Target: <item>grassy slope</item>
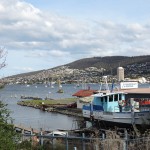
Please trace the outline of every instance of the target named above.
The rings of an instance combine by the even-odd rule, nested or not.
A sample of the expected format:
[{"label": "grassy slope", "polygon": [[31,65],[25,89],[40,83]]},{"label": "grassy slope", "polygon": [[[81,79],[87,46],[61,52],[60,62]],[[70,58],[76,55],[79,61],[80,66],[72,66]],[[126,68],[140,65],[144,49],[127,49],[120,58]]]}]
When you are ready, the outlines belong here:
[{"label": "grassy slope", "polygon": [[52,100],[27,100],[19,102],[18,103],[18,104],[22,104],[26,105],[30,104],[31,105],[41,105],[43,101],[45,105],[46,104],[48,105],[63,104],[67,104],[71,103],[76,102],[77,98],[64,98],[66,99]]}]

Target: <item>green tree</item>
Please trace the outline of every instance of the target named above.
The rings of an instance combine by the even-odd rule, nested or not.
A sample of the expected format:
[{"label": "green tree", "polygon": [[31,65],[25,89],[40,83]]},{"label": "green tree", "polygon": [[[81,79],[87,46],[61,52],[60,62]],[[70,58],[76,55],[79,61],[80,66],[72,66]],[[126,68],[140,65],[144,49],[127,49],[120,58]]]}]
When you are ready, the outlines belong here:
[{"label": "green tree", "polygon": [[10,124],[11,117],[10,116],[10,111],[6,108],[6,104],[3,104],[1,100],[0,103],[0,150],[15,150],[16,148],[17,143],[15,142],[19,140],[19,136],[18,135],[15,131],[12,124]]},{"label": "green tree", "polygon": [[[11,121],[10,112],[7,108],[6,106],[8,105],[4,104],[0,99],[0,150],[14,150],[16,149],[16,145],[17,145],[16,141],[19,140],[19,137],[15,131],[13,127],[13,126],[10,121]],[[0,47],[0,70],[6,66],[6,59],[7,51],[4,49],[6,48]],[[0,86],[2,84],[1,82]]]}]

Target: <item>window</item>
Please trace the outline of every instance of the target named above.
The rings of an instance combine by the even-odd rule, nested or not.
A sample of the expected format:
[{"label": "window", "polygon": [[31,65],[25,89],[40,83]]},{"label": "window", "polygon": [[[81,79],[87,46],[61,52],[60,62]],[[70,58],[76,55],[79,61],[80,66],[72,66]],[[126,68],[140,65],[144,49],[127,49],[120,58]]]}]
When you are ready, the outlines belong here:
[{"label": "window", "polygon": [[115,94],[114,97],[114,101],[118,101],[118,94]]},{"label": "window", "polygon": [[106,102],[107,102],[107,96],[105,96],[104,98],[103,96],[103,101]]},{"label": "window", "polygon": [[109,98],[109,102],[113,102],[113,95],[110,95]]},{"label": "window", "polygon": [[119,95],[119,100],[123,99],[122,98],[122,95],[120,93]]}]

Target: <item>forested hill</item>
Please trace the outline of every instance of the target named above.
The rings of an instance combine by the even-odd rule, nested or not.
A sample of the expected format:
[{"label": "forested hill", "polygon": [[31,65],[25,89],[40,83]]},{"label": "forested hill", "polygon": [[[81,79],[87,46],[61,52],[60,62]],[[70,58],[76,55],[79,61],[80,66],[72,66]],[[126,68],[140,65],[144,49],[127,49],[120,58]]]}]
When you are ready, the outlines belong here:
[{"label": "forested hill", "polygon": [[73,69],[84,69],[90,67],[105,68],[106,70],[115,69],[120,66],[125,67],[128,65],[134,64],[138,64],[150,62],[150,55],[147,55],[143,56],[136,56],[132,57],[122,56],[112,56],[100,57],[96,57],[81,59],[76,61],[66,65]]},{"label": "forested hill", "polygon": [[[92,67],[96,67],[97,69],[101,69],[102,67],[105,71],[102,73],[115,75],[116,73],[117,67],[119,67],[120,66],[125,68],[126,74],[137,74],[141,75],[142,74],[149,75],[150,73],[150,55],[145,55],[143,56],[136,56],[132,57],[122,56],[114,56],[98,57],[86,58],[78,60],[68,64],[62,65],[68,67],[71,69],[80,69],[84,70],[87,68]],[[43,69],[38,71],[21,74],[15,75],[10,77],[23,77],[25,76],[36,75],[45,71],[47,71]],[[52,70],[56,68],[61,68],[61,66],[57,66],[54,68],[47,69],[49,70]]]}]

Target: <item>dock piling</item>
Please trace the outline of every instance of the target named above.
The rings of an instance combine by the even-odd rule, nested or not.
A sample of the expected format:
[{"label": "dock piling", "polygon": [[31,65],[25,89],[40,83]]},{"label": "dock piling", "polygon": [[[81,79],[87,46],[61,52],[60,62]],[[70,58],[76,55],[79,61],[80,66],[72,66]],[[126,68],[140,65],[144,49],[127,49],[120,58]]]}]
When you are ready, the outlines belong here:
[{"label": "dock piling", "polygon": [[43,145],[43,136],[42,138],[43,132],[41,127],[40,130],[40,136],[41,134],[40,139],[40,145],[44,146]]}]

